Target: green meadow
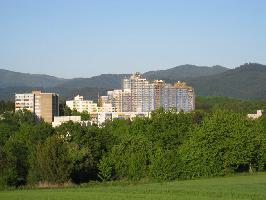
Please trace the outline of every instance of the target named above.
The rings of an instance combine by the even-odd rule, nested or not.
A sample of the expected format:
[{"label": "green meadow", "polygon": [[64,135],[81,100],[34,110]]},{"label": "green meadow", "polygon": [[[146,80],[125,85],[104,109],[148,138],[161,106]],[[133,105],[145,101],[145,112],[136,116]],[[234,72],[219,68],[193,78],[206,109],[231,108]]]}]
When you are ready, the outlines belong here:
[{"label": "green meadow", "polygon": [[62,188],[58,189],[33,189],[27,190],[27,189],[7,191],[0,191],[0,199],[15,200],[55,200],[72,199],[83,200],[87,199],[98,200],[113,199],[111,200],[134,199],[151,199],[166,200],[171,199],[194,200],[209,200],[218,199],[229,200],[233,199],[246,200],[266,200],[266,172],[253,175],[238,175],[230,177],[214,178],[180,181],[157,183],[133,183],[131,184],[113,183],[89,185],[85,187]]}]

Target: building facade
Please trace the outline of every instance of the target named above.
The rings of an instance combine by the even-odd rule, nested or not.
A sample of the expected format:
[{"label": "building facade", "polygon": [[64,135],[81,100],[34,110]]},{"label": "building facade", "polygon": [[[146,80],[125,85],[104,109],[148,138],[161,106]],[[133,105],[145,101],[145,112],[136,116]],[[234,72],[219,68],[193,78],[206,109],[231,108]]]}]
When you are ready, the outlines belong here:
[{"label": "building facade", "polygon": [[97,110],[97,103],[92,102],[94,101],[88,100],[84,100],[83,96],[78,95],[74,97],[74,100],[72,100],[66,101],[66,105],[72,110],[75,110],[79,112],[87,111],[88,113],[92,112],[96,112]]},{"label": "building facade", "polygon": [[30,112],[34,112],[35,111],[35,107],[34,100],[35,102],[34,94],[30,93],[26,93],[24,94],[15,94],[15,111],[22,110],[22,109],[26,109],[30,111]]},{"label": "building facade", "polygon": [[125,88],[130,89],[131,93],[131,111],[134,112],[149,112],[155,109],[154,106],[154,84],[149,82],[149,81],[142,77],[140,73],[135,73],[128,79],[129,80],[122,83],[127,84],[122,87]]},{"label": "building facade", "polygon": [[78,95],[74,97],[74,100],[72,100],[66,101],[66,105],[72,110],[75,110],[79,112],[83,112],[85,111],[89,113],[100,112],[116,112],[117,109],[113,106],[110,100],[107,101],[105,96],[100,97],[99,103],[100,105],[99,107],[97,104],[90,100],[84,100],[84,97],[79,95]]},{"label": "building facade", "polygon": [[122,90],[115,90],[111,91],[107,91],[108,100],[109,104],[110,102],[113,108],[114,107],[116,112],[122,112],[122,98],[123,94]]},{"label": "building facade", "polygon": [[55,116],[54,119],[53,123],[52,121],[52,126],[55,127],[57,127],[64,123],[70,122],[71,121],[75,123],[79,123],[82,126],[88,126],[92,125],[91,121],[85,121],[81,120],[81,116]]},{"label": "building facade", "polygon": [[[142,77],[140,73],[134,73],[131,77],[123,79],[122,84],[122,89],[124,90],[119,90],[119,111],[122,110],[122,112],[150,112],[161,107],[166,110],[173,109],[178,112],[182,111],[189,112],[195,109],[195,96],[194,89],[183,82],[178,82],[174,84],[170,84],[166,83],[162,80],[156,80],[151,82],[146,79]],[[110,91],[108,97],[110,100],[114,98],[114,92]],[[113,104],[114,108],[118,105]]]},{"label": "building facade", "polygon": [[32,91],[32,93],[19,94],[15,94],[15,111],[26,109],[35,114],[38,119],[42,119],[46,122],[51,123],[53,120],[54,116],[59,116],[59,95],[55,93],[43,93],[40,91]]},{"label": "building facade", "polygon": [[177,112],[183,111],[188,112],[195,110],[195,96],[194,89],[183,82],[178,82],[174,84],[164,83],[166,82],[162,80],[148,81],[147,79],[142,77],[140,73],[136,73],[129,77],[122,80],[122,89],[116,89],[111,91],[107,91],[107,96],[100,96],[98,100],[99,106],[91,101],[85,100],[84,101],[83,96],[79,96],[74,97],[74,100],[65,102],[70,109],[75,109],[80,112],[87,111],[91,115],[92,123],[100,124],[107,120],[111,120],[115,118],[129,118],[131,119],[136,116],[149,116],[151,111],[162,107],[165,110],[174,110]]}]

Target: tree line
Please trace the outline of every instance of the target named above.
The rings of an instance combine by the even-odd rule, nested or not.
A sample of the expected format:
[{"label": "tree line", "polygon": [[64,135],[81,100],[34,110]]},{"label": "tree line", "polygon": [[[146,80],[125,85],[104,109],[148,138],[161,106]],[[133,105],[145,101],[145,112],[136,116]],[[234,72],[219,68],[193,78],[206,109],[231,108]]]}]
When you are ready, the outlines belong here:
[{"label": "tree line", "polygon": [[53,129],[50,124],[40,121],[36,123],[34,115],[26,110],[17,112],[7,111],[0,116],[0,187],[17,187],[23,185],[37,185],[41,183],[62,184],[66,182],[72,182],[78,184],[95,180],[103,181],[116,180],[139,180],[145,178],[153,180],[167,180],[190,179],[199,177],[222,176],[234,173],[266,171],[266,115],[256,120],[247,119],[246,115],[231,109],[221,108],[213,108],[207,112],[202,110],[188,113],[159,110],[153,111],[150,118],[138,117],[133,120],[125,119],[117,119],[111,122],[107,122],[101,126],[92,126],[84,127],[77,123],[69,122]]}]

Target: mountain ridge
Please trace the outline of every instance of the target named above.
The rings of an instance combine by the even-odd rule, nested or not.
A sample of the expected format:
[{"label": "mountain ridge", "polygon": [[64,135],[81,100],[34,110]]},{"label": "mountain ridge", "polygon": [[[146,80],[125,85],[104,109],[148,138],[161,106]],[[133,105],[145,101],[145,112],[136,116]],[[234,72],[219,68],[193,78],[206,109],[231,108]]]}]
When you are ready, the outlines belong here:
[{"label": "mountain ridge", "polygon": [[[200,96],[225,96],[243,99],[266,99],[266,90],[264,86],[266,82],[266,65],[255,63],[246,63],[233,69],[230,69],[217,65],[211,67],[191,65],[189,64],[177,66],[169,69],[150,71],[143,73],[144,77],[150,80],[159,79],[165,80],[167,82],[172,83],[178,81],[185,81],[190,85],[195,88],[196,94]],[[74,91],[81,91],[81,95],[86,94],[85,96],[91,97],[88,91],[93,91],[93,96],[95,99],[95,91],[101,91],[101,94],[108,90],[121,88],[122,79],[129,76],[131,74],[103,74],[87,78],[82,78],[64,79],[46,75],[45,76],[33,74],[33,79],[32,83],[26,79],[32,75],[18,72],[13,72],[23,76],[21,79],[10,76],[4,78],[13,82],[9,85],[2,81],[3,73],[0,69],[0,89],[0,99],[4,99],[5,93],[10,95],[9,91],[14,93],[15,92],[14,88],[41,88],[44,90],[56,91],[62,94],[63,98],[73,98]],[[41,81],[38,83],[35,79],[41,77]],[[23,83],[24,80],[26,83],[17,85],[13,83]],[[10,73],[13,71],[6,70]]]},{"label": "mountain ridge", "polygon": [[186,65],[181,65],[171,68],[165,70],[149,71],[143,74],[145,78],[152,79],[160,79],[172,81],[177,81],[177,79],[181,81],[184,81],[185,79],[197,77],[207,75],[212,75],[224,72],[231,69],[217,65],[210,67],[204,66],[200,66],[188,64],[184,64]]},{"label": "mountain ridge", "polygon": [[50,87],[55,85],[59,83],[59,82],[63,82],[67,79],[59,78],[57,77],[44,74],[34,74],[18,72],[13,71],[4,69],[0,69],[0,86],[1,88],[10,87],[14,87],[21,86],[28,87],[32,86],[37,87]]}]

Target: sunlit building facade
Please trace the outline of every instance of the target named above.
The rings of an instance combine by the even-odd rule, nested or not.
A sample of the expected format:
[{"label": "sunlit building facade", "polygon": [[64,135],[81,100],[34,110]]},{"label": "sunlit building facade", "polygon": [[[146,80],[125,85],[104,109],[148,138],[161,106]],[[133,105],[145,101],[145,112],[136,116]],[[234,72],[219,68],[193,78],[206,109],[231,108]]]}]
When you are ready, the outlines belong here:
[{"label": "sunlit building facade", "polygon": [[46,122],[52,122],[54,117],[59,115],[59,95],[55,93],[43,93],[40,91],[32,91],[32,93],[16,94],[15,95],[15,111],[26,109],[35,114],[38,119],[42,119]]},{"label": "sunlit building facade", "polygon": [[178,82],[174,84],[170,84],[166,83],[162,80],[156,80],[152,82],[142,77],[141,73],[136,73],[131,76],[122,80],[122,90],[118,90],[108,91],[108,100],[115,107],[118,112],[150,112],[161,107],[166,110],[173,109],[178,112],[182,111],[189,112],[195,109],[195,98],[194,89],[183,82]]}]

